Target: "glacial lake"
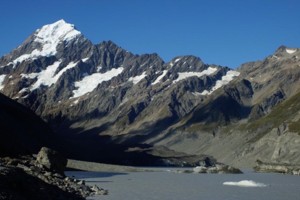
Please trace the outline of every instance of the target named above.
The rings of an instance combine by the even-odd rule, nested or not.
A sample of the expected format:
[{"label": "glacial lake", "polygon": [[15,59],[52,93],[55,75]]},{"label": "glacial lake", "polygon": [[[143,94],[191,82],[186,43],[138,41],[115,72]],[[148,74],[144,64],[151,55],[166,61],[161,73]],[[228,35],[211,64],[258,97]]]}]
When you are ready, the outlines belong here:
[{"label": "glacial lake", "polygon": [[296,200],[300,199],[300,176],[286,175],[270,173],[255,173],[251,171],[244,171],[244,174],[193,174],[179,173],[169,172],[174,169],[164,169],[160,172],[144,172],[122,173],[88,172],[65,172],[69,176],[74,176],[75,178],[85,180],[87,185],[97,185],[102,188],[108,190],[109,194],[105,196],[92,196],[87,199],[102,200],[203,200],[290,200]]}]

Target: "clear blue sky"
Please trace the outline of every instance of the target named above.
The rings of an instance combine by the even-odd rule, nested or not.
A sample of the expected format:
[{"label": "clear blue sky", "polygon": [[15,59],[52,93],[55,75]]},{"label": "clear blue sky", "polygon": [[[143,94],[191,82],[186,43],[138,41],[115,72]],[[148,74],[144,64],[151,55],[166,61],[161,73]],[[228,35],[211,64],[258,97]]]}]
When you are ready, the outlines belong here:
[{"label": "clear blue sky", "polygon": [[96,44],[106,40],[111,40],[125,49],[135,54],[152,53],[158,53],[166,62],[176,56],[183,55],[194,55],[200,57],[205,63],[222,65],[234,68],[245,62],[259,60],[271,54],[281,45],[300,48],[300,0],[50,0],[2,0],[0,18],[0,56],[8,53],[19,45],[32,33],[38,28],[46,24],[52,23],[60,19],[64,19],[68,22],[73,24],[89,39]]}]

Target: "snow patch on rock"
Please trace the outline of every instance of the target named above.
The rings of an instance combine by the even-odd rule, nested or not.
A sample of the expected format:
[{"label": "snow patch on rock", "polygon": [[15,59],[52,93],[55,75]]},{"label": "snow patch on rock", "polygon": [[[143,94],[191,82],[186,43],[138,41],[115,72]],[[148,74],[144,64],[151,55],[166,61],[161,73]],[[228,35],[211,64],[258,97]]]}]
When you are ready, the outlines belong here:
[{"label": "snow patch on rock", "polygon": [[286,51],[288,54],[292,54],[296,52],[298,50],[294,49],[288,49],[287,47]]},{"label": "snow patch on rock", "polygon": [[162,74],[158,77],[157,78],[151,85],[154,85],[160,82],[163,77],[167,74],[168,70],[164,70]]},{"label": "snow patch on rock", "polygon": [[37,78],[37,80],[30,88],[31,92],[32,91],[38,88],[42,85],[46,86],[50,86],[55,83],[56,83],[63,73],[72,68],[76,66],[77,62],[71,62],[65,67],[56,74],[55,74],[57,70],[61,63],[61,61],[56,61],[56,62],[49,66],[44,70],[40,72],[36,73],[26,74],[21,74],[22,77],[32,79]]},{"label": "snow patch on rock", "polygon": [[178,74],[178,78],[172,82],[175,83],[182,80],[186,79],[190,77],[197,76],[197,77],[201,77],[205,75],[210,75],[217,71],[217,68],[209,67],[209,68],[200,72],[179,72]]},{"label": "snow patch on rock", "polygon": [[89,60],[90,57],[86,57],[88,58],[84,58],[83,57],[82,62],[87,62],[85,61]]},{"label": "snow patch on rock", "polygon": [[4,87],[3,83],[6,76],[6,74],[2,74],[1,76],[0,74],[0,89],[1,91]]},{"label": "snow patch on rock", "polygon": [[178,58],[173,62],[176,63],[182,59],[180,58]]},{"label": "snow patch on rock", "polygon": [[129,78],[128,81],[132,81],[134,83],[132,84],[137,84],[139,82],[144,78],[146,77],[146,72],[143,72],[142,74],[138,76],[132,77]]},{"label": "snow patch on rock", "polygon": [[216,82],[215,86],[210,90],[211,91],[205,90],[201,93],[199,94],[204,95],[208,95],[212,93],[216,90],[227,84],[234,79],[234,77],[240,76],[239,75],[240,73],[236,71],[231,70],[226,73],[227,74],[223,76],[221,80],[216,81]]},{"label": "snow patch on rock", "polygon": [[118,67],[120,68],[114,68],[104,73],[95,73],[88,76],[85,76],[82,80],[75,82],[75,87],[78,89],[74,90],[73,91],[73,96],[70,98],[75,98],[83,95],[87,93],[91,92],[101,83],[105,81],[111,80],[113,77],[117,76],[121,73],[122,73],[124,69],[123,67]]}]

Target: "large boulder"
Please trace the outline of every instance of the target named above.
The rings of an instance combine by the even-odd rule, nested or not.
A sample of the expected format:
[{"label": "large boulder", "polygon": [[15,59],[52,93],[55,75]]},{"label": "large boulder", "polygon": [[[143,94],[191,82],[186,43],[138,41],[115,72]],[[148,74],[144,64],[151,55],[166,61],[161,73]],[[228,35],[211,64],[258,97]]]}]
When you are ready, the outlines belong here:
[{"label": "large boulder", "polygon": [[38,154],[36,159],[39,164],[40,164],[49,170],[60,174],[64,174],[65,169],[67,164],[67,159],[59,153],[56,151],[46,147],[42,147]]}]

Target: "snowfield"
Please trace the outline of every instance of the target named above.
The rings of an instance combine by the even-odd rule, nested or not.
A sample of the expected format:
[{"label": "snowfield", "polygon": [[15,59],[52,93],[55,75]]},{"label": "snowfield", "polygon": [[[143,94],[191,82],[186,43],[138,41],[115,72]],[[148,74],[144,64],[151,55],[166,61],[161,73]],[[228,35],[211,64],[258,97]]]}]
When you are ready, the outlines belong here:
[{"label": "snowfield", "polygon": [[77,87],[77,89],[72,91],[74,95],[70,98],[73,98],[79,97],[85,94],[93,91],[98,85],[104,81],[106,81],[110,80],[114,77],[119,75],[119,74],[123,72],[124,68],[122,67],[118,67],[120,68],[114,68],[104,73],[94,73],[90,75],[84,77],[82,80],[75,82],[75,87]]}]

